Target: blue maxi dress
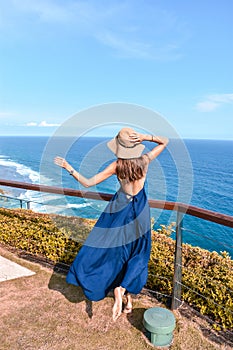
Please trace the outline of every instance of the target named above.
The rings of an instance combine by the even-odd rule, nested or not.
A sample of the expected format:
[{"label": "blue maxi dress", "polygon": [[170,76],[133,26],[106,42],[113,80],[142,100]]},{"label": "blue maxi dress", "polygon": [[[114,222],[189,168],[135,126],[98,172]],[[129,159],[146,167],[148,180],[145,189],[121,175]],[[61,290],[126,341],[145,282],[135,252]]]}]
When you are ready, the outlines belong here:
[{"label": "blue maxi dress", "polygon": [[101,300],[106,297],[109,291],[116,287],[121,286],[126,289],[129,293],[138,294],[146,283],[148,275],[148,261],[150,256],[151,242],[151,233],[150,210],[144,186],[137,194],[133,196],[125,193],[121,187],[112,198],[102,213],[76,257],[70,268],[66,278],[67,283],[82,287],[85,296],[90,300],[95,301]]}]

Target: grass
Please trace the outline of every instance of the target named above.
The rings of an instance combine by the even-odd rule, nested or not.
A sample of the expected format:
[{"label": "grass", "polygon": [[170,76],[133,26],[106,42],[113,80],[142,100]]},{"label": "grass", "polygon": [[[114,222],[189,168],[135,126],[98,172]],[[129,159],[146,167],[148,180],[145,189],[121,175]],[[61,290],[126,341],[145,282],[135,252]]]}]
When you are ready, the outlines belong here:
[{"label": "grass", "polygon": [[[155,349],[148,340],[142,324],[143,314],[148,307],[163,306],[156,299],[145,293],[140,294],[134,298],[134,309],[131,316],[122,315],[116,322],[112,322],[112,313],[113,299],[111,295],[99,302],[89,302],[84,296],[80,288],[72,286],[66,284],[64,275],[58,274],[52,270],[41,265],[21,259],[15,254],[0,246],[0,254],[36,272],[33,276],[0,282],[1,309],[0,330],[1,350],[87,350],[105,350],[116,349],[139,350]],[[230,341],[225,342],[221,335],[212,330],[206,321],[197,316],[189,307],[184,305],[180,310],[175,312],[176,326],[173,342],[169,349],[174,350],[202,350],[233,349]]]}]

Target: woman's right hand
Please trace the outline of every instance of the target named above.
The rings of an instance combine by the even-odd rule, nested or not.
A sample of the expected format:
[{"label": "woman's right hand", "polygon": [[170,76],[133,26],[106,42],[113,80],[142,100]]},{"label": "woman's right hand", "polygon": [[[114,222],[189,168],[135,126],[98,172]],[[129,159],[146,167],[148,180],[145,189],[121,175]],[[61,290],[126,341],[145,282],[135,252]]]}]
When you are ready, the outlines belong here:
[{"label": "woman's right hand", "polygon": [[144,140],[144,136],[145,135],[135,132],[131,134],[130,133],[129,137],[131,140],[131,142],[138,144],[142,142]]},{"label": "woman's right hand", "polygon": [[68,162],[63,158],[58,156],[54,158],[54,163],[59,166],[65,169],[67,169],[68,165]]}]

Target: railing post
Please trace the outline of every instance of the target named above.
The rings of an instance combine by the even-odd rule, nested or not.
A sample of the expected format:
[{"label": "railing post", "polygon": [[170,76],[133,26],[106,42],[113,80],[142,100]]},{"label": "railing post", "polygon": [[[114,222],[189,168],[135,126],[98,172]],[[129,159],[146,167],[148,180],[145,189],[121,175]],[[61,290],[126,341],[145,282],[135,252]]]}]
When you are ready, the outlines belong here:
[{"label": "railing post", "polygon": [[27,204],[27,209],[30,210],[30,201],[27,201],[26,206]]},{"label": "railing post", "polygon": [[20,207],[22,210],[23,206],[23,202],[20,198]]},{"label": "railing post", "polygon": [[173,287],[172,298],[171,308],[172,310],[176,309],[180,306],[181,302],[181,292],[182,270],[182,231],[183,217],[183,213],[177,211],[176,232],[175,254],[174,265]]}]

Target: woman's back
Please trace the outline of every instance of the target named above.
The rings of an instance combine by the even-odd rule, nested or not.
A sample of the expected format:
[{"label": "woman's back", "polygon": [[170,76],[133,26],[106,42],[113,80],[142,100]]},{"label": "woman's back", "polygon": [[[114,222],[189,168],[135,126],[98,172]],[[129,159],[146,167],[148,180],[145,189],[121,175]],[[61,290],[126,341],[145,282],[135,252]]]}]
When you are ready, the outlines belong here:
[{"label": "woman's back", "polygon": [[142,188],[143,188],[145,182],[145,178],[147,177],[144,177],[139,180],[135,180],[134,182],[126,182],[123,180],[119,180],[119,181],[121,185],[122,190],[127,194],[131,196],[134,196],[139,193]]},{"label": "woman's back", "polygon": [[146,154],[137,159],[117,159],[116,173],[119,181],[124,192],[129,195],[133,196],[140,192],[144,185],[148,168],[149,160],[148,156]]}]

